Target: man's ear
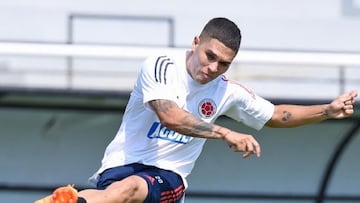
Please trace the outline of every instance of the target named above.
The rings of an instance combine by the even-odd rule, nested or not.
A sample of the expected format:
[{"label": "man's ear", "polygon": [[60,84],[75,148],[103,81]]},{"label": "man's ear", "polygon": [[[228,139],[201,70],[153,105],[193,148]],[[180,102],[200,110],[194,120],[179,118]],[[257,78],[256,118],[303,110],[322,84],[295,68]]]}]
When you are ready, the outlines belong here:
[{"label": "man's ear", "polygon": [[199,36],[195,36],[193,40],[192,46],[192,50],[193,52],[200,43],[200,37]]}]

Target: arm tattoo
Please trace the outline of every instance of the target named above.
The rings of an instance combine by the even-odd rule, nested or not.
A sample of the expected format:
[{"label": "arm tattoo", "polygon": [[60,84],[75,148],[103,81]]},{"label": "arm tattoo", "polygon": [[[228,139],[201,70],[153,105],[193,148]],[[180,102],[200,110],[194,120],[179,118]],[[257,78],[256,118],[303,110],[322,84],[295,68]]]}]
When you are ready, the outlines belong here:
[{"label": "arm tattoo", "polygon": [[190,114],[186,116],[185,116],[184,120],[185,122],[190,124],[189,126],[185,126],[184,125],[183,130],[187,132],[188,135],[207,135],[212,134],[213,130],[213,125],[205,122],[200,119],[197,118]]},{"label": "arm tattoo", "polygon": [[287,122],[289,121],[292,115],[291,113],[285,110],[284,112],[283,110],[283,114],[282,121]]}]

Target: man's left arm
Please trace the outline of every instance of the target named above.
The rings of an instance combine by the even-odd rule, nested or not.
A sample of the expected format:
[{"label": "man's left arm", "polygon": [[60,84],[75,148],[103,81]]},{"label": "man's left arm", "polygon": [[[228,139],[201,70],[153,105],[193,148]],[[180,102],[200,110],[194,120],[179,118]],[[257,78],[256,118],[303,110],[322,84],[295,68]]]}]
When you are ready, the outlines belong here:
[{"label": "man's left arm", "polygon": [[266,124],[266,126],[271,127],[284,128],[301,126],[307,124],[319,122],[328,119],[341,119],[346,118],[350,116],[354,113],[354,107],[355,99],[357,95],[357,91],[351,91],[341,95],[328,104],[316,105],[302,106],[304,105],[286,105],[288,104],[276,105],[275,108],[274,113],[272,117]]}]

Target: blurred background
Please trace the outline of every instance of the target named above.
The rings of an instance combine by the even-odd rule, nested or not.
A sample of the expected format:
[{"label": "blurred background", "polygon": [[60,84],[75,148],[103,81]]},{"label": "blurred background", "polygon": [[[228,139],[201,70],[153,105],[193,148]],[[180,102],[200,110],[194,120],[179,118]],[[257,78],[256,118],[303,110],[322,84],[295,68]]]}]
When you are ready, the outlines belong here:
[{"label": "blurred background", "polygon": [[[151,1],[137,0],[130,1],[112,0],[99,1],[91,0],[26,0],[2,0],[0,5],[0,202],[22,203],[31,202],[49,193],[58,186],[73,183],[80,189],[92,187],[87,180],[98,168],[106,146],[112,139],[118,129],[129,95],[142,61],[147,55],[168,52],[180,52],[190,47],[194,36],[199,34],[205,23],[213,17],[228,17],[240,26],[243,38],[240,51],[227,75],[275,103],[310,104],[329,102],[339,94],[354,89],[360,91],[360,0],[307,0],[297,1],[275,0],[172,1],[156,0]],[[253,134],[262,145],[262,157],[242,159],[241,154],[233,153],[222,141],[208,140],[192,174],[188,178],[187,203],[237,202],[260,203],[296,202],[307,203],[314,202],[323,203],[360,202],[360,118],[358,98],[355,115],[345,120],[329,120],[324,122],[291,129],[275,129],[265,128],[257,132],[222,116],[217,122],[235,130]]]}]

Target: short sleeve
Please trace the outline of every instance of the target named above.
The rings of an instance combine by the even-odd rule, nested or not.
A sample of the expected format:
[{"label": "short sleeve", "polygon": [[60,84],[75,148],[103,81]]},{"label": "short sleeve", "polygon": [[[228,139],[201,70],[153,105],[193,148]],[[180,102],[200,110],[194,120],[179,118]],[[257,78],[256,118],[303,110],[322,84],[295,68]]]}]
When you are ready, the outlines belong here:
[{"label": "short sleeve", "polygon": [[257,130],[260,130],[265,124],[269,120],[270,120],[274,112],[275,106],[269,101],[255,94],[255,93],[243,86],[238,84],[232,84],[230,96],[232,98],[230,108],[226,111],[225,115],[229,116],[229,117]]},{"label": "short sleeve", "polygon": [[143,96],[143,103],[145,104],[151,100],[160,99],[165,99],[169,100],[176,101],[176,95],[175,86],[177,78],[176,68],[173,60],[166,56],[160,56],[156,57],[150,57],[145,61],[143,65],[139,76],[138,81],[141,85],[141,89]]}]

